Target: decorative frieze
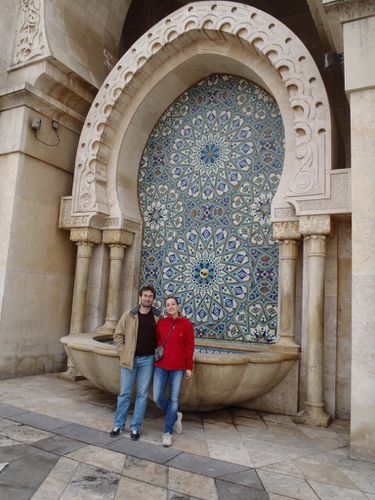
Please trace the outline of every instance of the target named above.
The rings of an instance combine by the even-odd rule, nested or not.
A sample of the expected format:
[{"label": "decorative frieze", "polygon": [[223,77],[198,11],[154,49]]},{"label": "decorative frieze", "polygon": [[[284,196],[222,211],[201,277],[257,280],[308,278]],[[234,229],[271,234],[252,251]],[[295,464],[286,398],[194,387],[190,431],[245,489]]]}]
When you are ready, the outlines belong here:
[{"label": "decorative frieze", "polygon": [[299,217],[299,230],[302,235],[328,235],[331,230],[331,219],[329,215],[308,215]]},{"label": "decorative frieze", "polygon": [[110,230],[103,230],[103,243],[107,245],[120,245],[128,247],[132,245],[134,237],[134,233],[118,229],[114,229]]},{"label": "decorative frieze", "polygon": [[276,240],[298,240],[301,236],[299,228],[299,224],[297,220],[292,222],[288,221],[289,222],[277,222],[273,223],[273,235]]},{"label": "decorative frieze", "polygon": [[76,242],[83,242],[92,244],[96,245],[101,243],[101,231],[91,228],[83,227],[85,228],[75,228],[71,229],[70,236],[70,240]]}]

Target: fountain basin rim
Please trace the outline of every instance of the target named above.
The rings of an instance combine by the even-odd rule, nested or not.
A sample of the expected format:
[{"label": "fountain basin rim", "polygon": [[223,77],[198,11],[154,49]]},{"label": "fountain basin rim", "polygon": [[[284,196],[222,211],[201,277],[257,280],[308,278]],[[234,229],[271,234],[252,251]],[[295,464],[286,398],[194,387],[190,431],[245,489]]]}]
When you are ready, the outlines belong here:
[{"label": "fountain basin rim", "polygon": [[[298,352],[289,352],[289,349],[281,350],[267,349],[268,345],[261,350],[257,349],[239,350],[235,353],[231,352],[220,353],[219,355],[203,353],[198,351],[195,352],[194,359],[201,364],[214,365],[240,365],[249,363],[252,364],[271,364],[289,360],[297,360],[300,356]],[[64,344],[75,350],[85,352],[91,352],[108,357],[118,358],[118,354],[114,345],[104,344],[100,343],[96,338],[107,338],[111,335],[94,333],[86,334],[78,335],[70,335],[62,337],[60,341]],[[203,344],[201,342],[196,347],[200,347],[216,349],[228,349],[228,345],[221,346],[216,344],[215,347],[211,344]],[[231,344],[231,351],[235,350]]]}]

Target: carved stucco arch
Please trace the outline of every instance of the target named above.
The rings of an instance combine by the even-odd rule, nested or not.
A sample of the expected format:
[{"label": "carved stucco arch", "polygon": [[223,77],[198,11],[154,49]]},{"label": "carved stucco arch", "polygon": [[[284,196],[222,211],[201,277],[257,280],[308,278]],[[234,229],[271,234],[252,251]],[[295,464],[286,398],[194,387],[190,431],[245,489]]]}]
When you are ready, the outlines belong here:
[{"label": "carved stucco arch", "polygon": [[[123,115],[145,83],[162,64],[173,66],[173,58],[186,51],[197,42],[219,42],[245,49],[254,59],[266,61],[269,68],[277,77],[268,89],[275,97],[280,91],[280,86],[288,95],[289,112],[293,118],[293,141],[287,147],[283,173],[273,204],[273,215],[275,220],[291,220],[296,216],[292,205],[298,210],[299,199],[322,198],[329,196],[329,172],[331,168],[331,123],[329,106],[325,88],[318,70],[309,52],[299,39],[283,24],[271,16],[252,7],[227,1],[211,2],[204,1],[190,4],[178,10],[160,22],[142,36],[120,60],[104,82],[95,99],[88,115],[81,135],[76,159],[72,203],[69,209],[71,216],[80,220],[82,224],[97,217],[121,219],[124,215],[112,210],[116,203],[109,203],[108,192],[108,174],[112,163],[111,152]],[[284,121],[291,122],[280,107]],[[275,217],[275,208],[281,215]]]}]

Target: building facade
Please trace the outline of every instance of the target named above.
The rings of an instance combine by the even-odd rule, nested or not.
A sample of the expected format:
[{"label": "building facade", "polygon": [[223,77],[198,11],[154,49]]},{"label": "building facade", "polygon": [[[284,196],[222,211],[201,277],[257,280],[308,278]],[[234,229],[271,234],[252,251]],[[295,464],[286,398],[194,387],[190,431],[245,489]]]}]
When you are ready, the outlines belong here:
[{"label": "building facade", "polygon": [[182,0],[149,1],[113,0],[92,1],[36,0],[2,1],[0,75],[1,240],[0,249],[0,376],[4,378],[64,370],[67,359],[60,338],[70,333],[112,332],[120,312],[135,302],[139,283],[154,282],[160,302],[168,294],[179,295],[185,314],[194,321],[199,341],[238,348],[288,349],[301,355],[285,379],[269,393],[246,403],[247,407],[292,414],[302,423],[327,426],[332,417],[351,420],[351,457],[375,460],[375,314],[372,307],[375,285],[375,227],[374,194],[375,126],[372,118],[375,105],[375,5],[367,0],[294,0],[286,4],[272,0],[186,2]]}]

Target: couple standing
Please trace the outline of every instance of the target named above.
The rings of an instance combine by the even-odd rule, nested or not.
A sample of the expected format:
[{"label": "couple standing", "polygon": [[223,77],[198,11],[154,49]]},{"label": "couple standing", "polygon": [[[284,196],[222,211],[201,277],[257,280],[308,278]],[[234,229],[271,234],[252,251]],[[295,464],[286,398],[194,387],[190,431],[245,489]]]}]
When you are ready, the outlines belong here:
[{"label": "couple standing", "polygon": [[[167,298],[165,303],[166,317],[160,319],[160,312],[152,307],[155,297],[155,289],[151,286],[143,286],[139,292],[139,305],[130,311],[125,312],[120,319],[114,333],[114,342],[119,354],[121,370],[120,377],[120,393],[118,397],[113,429],[110,433],[111,437],[116,437],[124,430],[132,395],[133,388],[136,382],[136,396],[130,431],[131,440],[138,440],[140,436],[140,429],[143,421],[148,399],[149,391],[153,374],[153,399],[165,416],[163,439],[163,446],[171,446],[173,432],[182,433],[182,413],[178,412],[179,394],[183,376],[190,378],[192,374],[194,345],[194,335],[192,322],[181,316],[176,298],[172,297]],[[165,345],[164,357],[156,363],[154,359],[155,346]],[[169,395],[166,400],[165,393],[167,386]]]}]

